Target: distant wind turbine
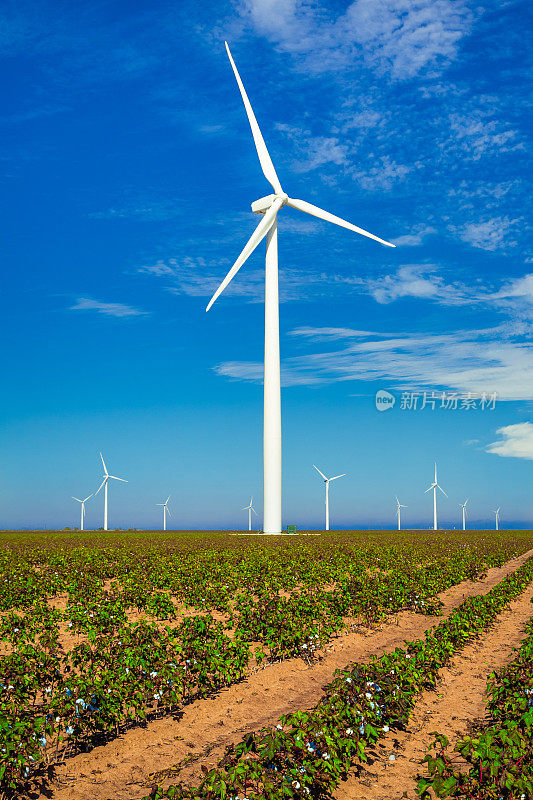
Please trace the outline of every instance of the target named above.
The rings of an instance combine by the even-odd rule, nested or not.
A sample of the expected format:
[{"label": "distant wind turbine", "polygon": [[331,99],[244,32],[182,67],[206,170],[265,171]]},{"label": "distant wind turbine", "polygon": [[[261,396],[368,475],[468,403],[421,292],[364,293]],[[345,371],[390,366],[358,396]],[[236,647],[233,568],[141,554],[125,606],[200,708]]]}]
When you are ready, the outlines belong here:
[{"label": "distant wind turbine", "polygon": [[330,482],[346,475],[345,473],[335,476],[331,478],[327,478],[313,463],[313,466],[317,472],[321,475],[325,483],[325,530],[329,530],[329,486]]},{"label": "distant wind turbine", "polygon": [[290,198],[283,190],[267,149],[249,100],[227,43],[226,49],[243,101],[263,173],[275,192],[252,203],[252,211],[263,216],[238,258],[214,294],[206,309],[210,308],[262,240],[266,238],[265,288],[264,402],[263,433],[263,533],[268,534],[279,534],[282,530],[281,498],[282,494],[281,465],[281,414],[279,324],[278,265],[277,238],[277,213],[286,205],[365,236],[389,246],[394,245],[306,201]]},{"label": "distant wind turbine", "polygon": [[167,512],[171,517],[170,509],[168,508],[168,504],[170,497],[171,496],[168,496],[165,502],[156,504],[158,506],[162,506],[163,508],[163,530],[166,531],[166,518]]},{"label": "distant wind turbine", "polygon": [[252,495],[250,502],[250,504],[242,509],[243,510],[248,510],[248,514],[249,530],[250,532],[252,530],[251,517],[252,512],[257,515],[257,513],[253,507],[253,497]]},{"label": "distant wind turbine", "polygon": [[447,497],[449,496],[446,493],[438,483],[437,478],[437,466],[435,462],[435,473],[434,482],[428,488],[425,492],[426,493],[433,490],[433,505],[434,509],[433,518],[433,529],[437,531],[437,488]]},{"label": "distant wind turbine", "polygon": [[100,451],[100,455],[102,462],[104,470],[104,474],[102,482],[99,487],[95,495],[96,496],[104,486],[104,530],[108,530],[108,483],[109,479],[117,480],[123,482],[128,482],[127,480],[111,475],[108,473],[106,465],[101,452]]},{"label": "distant wind turbine", "polygon": [[500,509],[502,507],[498,507],[493,513],[495,513],[495,529],[499,531],[500,513],[499,515]]},{"label": "distant wind turbine", "polygon": [[83,531],[84,529],[85,506],[85,504],[93,495],[94,494],[90,494],[89,496],[82,500],[72,496],[72,499],[74,499],[81,504],[81,513],[80,530]]},{"label": "distant wind turbine", "polygon": [[398,530],[401,530],[401,508],[406,508],[407,506],[399,503],[398,497],[396,497],[397,509],[397,518]]},{"label": "distant wind turbine", "polygon": [[465,502],[463,504],[459,504],[462,509],[462,518],[463,530],[466,530],[466,506],[468,502],[469,498],[467,498]]}]

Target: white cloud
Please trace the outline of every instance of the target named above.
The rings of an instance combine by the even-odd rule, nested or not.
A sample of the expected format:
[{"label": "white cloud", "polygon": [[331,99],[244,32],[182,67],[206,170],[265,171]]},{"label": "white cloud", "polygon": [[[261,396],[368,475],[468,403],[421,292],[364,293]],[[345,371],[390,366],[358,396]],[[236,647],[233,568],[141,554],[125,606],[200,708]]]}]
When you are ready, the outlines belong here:
[{"label": "white cloud", "polygon": [[[283,363],[283,381],[285,385],[297,385],[351,381],[382,381],[393,389],[410,391],[428,389],[491,394],[496,392],[500,400],[516,400],[533,399],[533,349],[529,343],[518,339],[506,339],[500,327],[485,331],[460,331],[452,333],[390,336],[376,333],[364,337],[361,331],[354,331],[351,338],[348,329],[341,329],[339,335],[330,335],[332,328],[307,328],[305,336],[310,344],[322,344],[338,340],[342,346],[334,350],[320,350],[303,355],[285,359]],[[261,365],[238,362],[225,362],[215,368],[218,373],[235,378],[256,381],[262,376]]]},{"label": "white cloud", "polygon": [[533,303],[533,272],[520,278],[514,280],[505,285],[495,296],[498,298],[513,298],[511,297],[523,298],[530,303]]},{"label": "white cloud", "polygon": [[460,239],[470,244],[475,247],[489,251],[494,251],[503,247],[515,246],[516,241],[508,235],[513,235],[514,227],[521,220],[504,217],[497,217],[478,222],[472,222],[460,227],[450,226],[450,230],[458,233]]},{"label": "white cloud", "polygon": [[424,72],[430,75],[438,74],[444,66],[456,57],[460,41],[470,30],[474,16],[463,0],[356,0],[336,19],[331,19],[330,13],[312,0],[243,0],[241,7],[243,16],[255,32],[274,42],[279,49],[296,55],[307,70],[326,71],[351,66],[359,57],[380,74],[387,73],[395,80],[405,80]]},{"label": "white cloud", "polygon": [[391,159],[387,154],[376,158],[371,156],[369,160],[374,161],[374,165],[368,169],[354,168],[350,171],[352,176],[362,188],[368,191],[388,191],[405,178],[412,168]]},{"label": "white cloud", "polygon": [[345,38],[361,45],[369,62],[374,63],[380,72],[389,72],[392,77],[399,80],[410,78],[429,68],[432,74],[436,74],[443,64],[455,58],[459,41],[471,27],[472,15],[465,2],[446,0],[354,0],[337,26],[344,31]]},{"label": "white cloud", "polygon": [[411,265],[400,266],[396,274],[366,281],[369,292],[378,303],[384,304],[392,302],[401,297],[434,298],[443,293],[446,289],[441,279],[434,275],[427,277],[424,273],[431,271],[431,267]]},{"label": "white cloud", "polygon": [[412,247],[421,245],[427,236],[437,233],[436,229],[430,226],[425,226],[414,226],[410,233],[391,239],[392,243],[398,246],[408,246]]},{"label": "white cloud", "polygon": [[518,138],[518,131],[507,127],[505,123],[497,119],[488,119],[488,114],[492,113],[497,99],[491,98],[491,113],[477,106],[483,98],[476,98],[476,108],[466,115],[454,113],[450,114],[450,127],[452,135],[447,144],[454,150],[462,150],[473,160],[478,160],[486,155],[497,153],[499,155],[517,150],[524,150],[524,145]]},{"label": "white cloud", "polygon": [[275,126],[277,130],[283,133],[295,146],[297,156],[292,165],[294,172],[299,173],[308,172],[329,163],[348,165],[348,147],[339,143],[337,137],[312,136],[311,131],[278,122]]},{"label": "white cloud", "polygon": [[533,423],[528,422],[509,425],[499,428],[496,432],[501,438],[485,447],[488,453],[495,454],[504,457],[512,457],[533,460]]},{"label": "white cloud", "polygon": [[94,311],[109,316],[120,317],[139,316],[148,314],[149,313],[127,305],[119,303],[110,303],[98,301],[88,298],[80,297],[74,305],[70,307],[70,310]]}]

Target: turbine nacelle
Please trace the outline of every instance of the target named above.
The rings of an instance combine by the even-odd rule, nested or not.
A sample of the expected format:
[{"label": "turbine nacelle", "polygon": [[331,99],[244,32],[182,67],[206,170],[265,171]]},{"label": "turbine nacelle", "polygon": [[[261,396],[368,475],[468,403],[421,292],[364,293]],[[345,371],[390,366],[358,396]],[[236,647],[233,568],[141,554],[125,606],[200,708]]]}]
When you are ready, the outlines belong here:
[{"label": "turbine nacelle", "polygon": [[273,204],[276,199],[282,200],[282,205],[286,205],[290,197],[285,193],[281,193],[279,194],[271,194],[252,202],[251,207],[253,213],[260,214],[264,214]]}]

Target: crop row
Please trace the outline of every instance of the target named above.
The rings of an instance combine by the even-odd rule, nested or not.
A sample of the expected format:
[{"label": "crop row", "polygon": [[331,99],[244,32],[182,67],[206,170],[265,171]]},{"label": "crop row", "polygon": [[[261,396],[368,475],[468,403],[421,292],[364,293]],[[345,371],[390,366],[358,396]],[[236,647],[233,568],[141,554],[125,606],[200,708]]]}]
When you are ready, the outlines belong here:
[{"label": "crop row", "polygon": [[[344,626],[346,615],[356,615],[370,623],[404,607],[439,614],[440,605],[433,594],[467,577],[474,579],[484,575],[483,551],[487,563],[496,564],[515,552],[507,539],[496,539],[471,550],[447,551],[443,544],[392,548],[363,547],[281,550],[263,547],[244,553],[235,552],[224,562],[221,551],[201,551],[195,574],[198,580],[189,597],[196,598],[199,584],[204,594],[192,608],[209,610],[215,587],[224,588],[216,605],[226,613],[223,622],[208,614],[197,614],[176,620],[176,600],[183,600],[192,562],[179,553],[152,552],[137,559],[131,554],[85,549],[44,553],[37,551],[3,553],[0,558],[14,570],[0,590],[5,608],[10,598],[16,605],[3,613],[0,620],[0,639],[6,654],[0,656],[0,729],[5,745],[0,758],[0,791],[16,791],[16,787],[43,776],[58,759],[88,745],[96,737],[116,735],[120,726],[137,723],[156,713],[167,713],[188,702],[242,678],[255,658],[276,659],[298,654],[310,661],[318,647]],[[132,607],[176,622],[173,626],[145,622],[131,623],[127,616]],[[51,607],[42,592],[68,589],[69,599],[65,613]],[[65,653],[62,647],[64,625],[70,633],[84,638]],[[325,589],[320,582],[327,579],[336,585]],[[283,587],[293,593],[283,597]]]},{"label": "crop row", "polygon": [[429,582],[437,576],[450,559],[462,561],[475,577],[476,570],[485,566],[497,566],[531,547],[531,537],[513,537],[504,532],[495,532],[489,536],[471,535],[466,542],[458,532],[452,539],[433,534],[421,541],[403,534],[393,546],[363,543],[360,537],[346,535],[321,539],[291,540],[291,544],[225,537],[219,545],[215,538],[211,547],[195,548],[192,540],[184,550],[162,545],[141,549],[131,545],[95,547],[4,549],[0,551],[0,572],[6,577],[0,584],[0,611],[29,608],[40,599],[61,594],[89,597],[98,592],[106,582],[116,593],[120,590],[130,605],[144,607],[152,601],[154,611],[164,595],[197,610],[212,608],[230,614],[236,593],[290,593],[300,588],[334,586],[341,589],[352,581],[381,577],[391,572],[409,574],[415,571]]},{"label": "crop row", "polygon": [[[491,676],[487,685],[487,710],[492,718],[492,723],[481,727],[474,736],[467,736],[458,741],[453,749],[463,758],[463,765],[454,763],[449,750],[449,741],[446,736],[436,733],[433,747],[436,751],[435,755],[428,754],[425,759],[430,777],[420,779],[418,786],[418,794],[421,800],[430,800],[430,789],[437,798],[475,798],[481,800],[523,800],[533,797],[533,619],[526,628],[528,635],[521,645],[514,660],[498,673]],[[467,772],[464,768],[464,760],[471,765]]]},{"label": "crop row", "polygon": [[533,558],[484,596],[469,597],[448,619],[429,631],[423,639],[408,643],[406,649],[397,648],[393,653],[373,658],[369,664],[355,664],[336,674],[318,705],[310,712],[299,712],[281,717],[276,727],[247,735],[236,747],[230,746],[218,767],[207,772],[200,786],[194,789],[173,786],[166,790],[156,789],[145,800],[160,798],[210,800],[232,798],[243,800],[318,797],[331,791],[354,763],[366,762],[366,747],[376,742],[383,732],[407,725],[410,713],[419,692],[436,686],[439,670],[453,655],[491,623],[507,603],[522,592],[533,578]]}]

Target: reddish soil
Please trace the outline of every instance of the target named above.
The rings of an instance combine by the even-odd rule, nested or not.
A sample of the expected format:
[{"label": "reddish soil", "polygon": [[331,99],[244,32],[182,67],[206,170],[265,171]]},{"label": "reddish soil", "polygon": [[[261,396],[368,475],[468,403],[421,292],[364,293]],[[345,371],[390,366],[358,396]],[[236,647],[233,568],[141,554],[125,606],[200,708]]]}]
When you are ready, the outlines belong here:
[{"label": "reddish soil", "polygon": [[[467,645],[453,660],[450,666],[441,670],[439,683],[435,691],[423,693],[415,704],[408,731],[390,731],[377,744],[375,759],[357,775],[352,774],[339,787],[333,796],[338,800],[399,800],[404,796],[414,799],[417,776],[428,775],[423,759],[433,738],[432,731],[445,734],[453,744],[462,736],[467,735],[471,724],[485,716],[486,684],[488,675],[495,670],[501,669],[524,636],[524,626],[533,614],[532,599],[533,587],[529,587],[525,593],[504,610],[492,628],[484,633],[483,637]],[[455,752],[454,757],[459,769],[469,767]],[[394,756],[395,760],[390,763],[389,756]]]},{"label": "reddish soil", "polygon": [[[56,800],[136,800],[146,794],[154,781],[168,786],[174,779],[193,786],[201,780],[201,765],[212,768],[222,756],[226,745],[239,741],[245,733],[274,723],[282,713],[314,707],[322,694],[322,686],[331,680],[334,670],[354,661],[367,661],[370,655],[390,651],[410,640],[421,637],[427,629],[443,619],[403,611],[375,629],[351,629],[341,634],[320,653],[318,662],[310,666],[298,658],[286,660],[255,671],[248,678],[208,698],[187,705],[177,717],[168,716],[149,722],[146,727],[132,728],[109,744],[95,747],[91,752],[74,756],[58,769],[58,783],[48,796]],[[482,582],[465,581],[441,594],[445,617],[469,595],[484,594],[533,555],[532,550],[498,568],[490,569]],[[509,622],[508,652],[521,622],[511,614]],[[486,669],[477,665],[476,670],[486,677]]]}]

